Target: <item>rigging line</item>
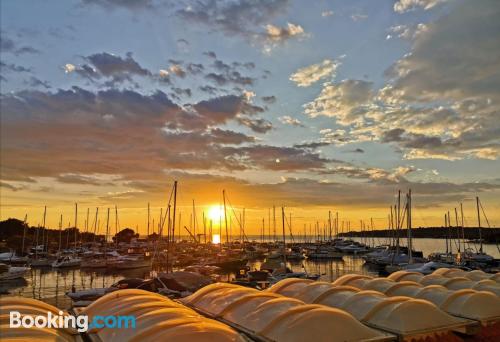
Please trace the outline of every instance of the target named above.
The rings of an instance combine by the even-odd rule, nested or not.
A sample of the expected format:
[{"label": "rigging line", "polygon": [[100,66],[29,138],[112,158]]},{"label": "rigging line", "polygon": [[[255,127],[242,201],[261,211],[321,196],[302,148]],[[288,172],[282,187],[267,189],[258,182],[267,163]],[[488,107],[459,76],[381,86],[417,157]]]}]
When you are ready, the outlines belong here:
[{"label": "rigging line", "polygon": [[[167,210],[165,210],[165,217],[161,219],[162,221],[159,230],[159,234],[157,242],[155,245],[155,248],[153,256],[151,259],[151,265],[153,265],[154,261],[158,251],[158,247],[163,231],[165,220],[170,211],[170,205],[173,194],[174,188],[173,186],[172,188],[167,206]],[[168,269],[168,264],[167,267]]]},{"label": "rigging line", "polygon": [[[161,218],[161,224],[160,229],[163,229],[164,225],[168,212],[168,210],[165,210],[165,214],[164,217]],[[171,204],[171,202],[173,194],[174,189],[173,186],[170,195],[169,200],[167,204],[167,209]],[[161,237],[161,234],[160,235]]]},{"label": "rigging line", "polygon": [[242,233],[244,241],[246,238],[247,242],[249,240],[246,234],[243,229],[242,224],[235,212],[234,208],[231,203],[227,194],[226,192],[226,199],[228,203],[228,204],[231,209],[233,213],[233,215],[238,223],[240,228],[240,233]]},{"label": "rigging line", "polygon": [[291,227],[291,221],[290,223],[286,215],[285,216],[285,222],[289,230],[291,239],[292,239],[292,243],[295,243],[294,238]]},{"label": "rigging line", "polygon": [[[488,228],[492,228],[491,227],[490,225],[484,209],[482,205],[482,203],[483,202],[479,201],[480,206],[483,214],[485,218],[488,225]],[[497,249],[500,253],[500,247],[496,238],[496,237],[495,235],[495,240]]]},{"label": "rigging line", "polygon": [[485,217],[488,227],[488,228],[492,228],[491,227],[489,223],[488,219],[485,213],[485,211],[482,205],[482,203],[483,202],[479,201],[480,206],[484,217]]}]

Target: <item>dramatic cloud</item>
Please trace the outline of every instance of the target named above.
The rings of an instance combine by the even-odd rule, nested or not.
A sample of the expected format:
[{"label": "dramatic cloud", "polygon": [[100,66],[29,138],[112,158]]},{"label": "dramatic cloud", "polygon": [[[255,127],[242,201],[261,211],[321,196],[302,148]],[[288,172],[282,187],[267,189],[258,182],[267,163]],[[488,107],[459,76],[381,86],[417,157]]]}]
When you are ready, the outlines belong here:
[{"label": "dramatic cloud", "polygon": [[[428,25],[427,29],[416,37],[411,53],[396,63],[389,73],[394,82],[382,95],[382,99],[394,103],[417,103],[422,106],[434,106],[432,109],[413,109],[414,114],[411,119],[414,124],[408,127],[416,127],[415,133],[430,135],[440,134],[442,144],[435,149],[426,149],[425,154],[429,155],[435,150],[436,154],[449,154],[452,158],[467,154],[492,159],[498,156],[500,142],[498,136],[500,129],[500,123],[497,118],[500,112],[500,66],[500,62],[497,57],[500,53],[500,40],[498,35],[500,24],[497,19],[500,14],[500,7],[497,1],[483,1],[475,3],[465,2],[458,5],[447,15]],[[443,105],[435,106],[434,102],[439,102]]]},{"label": "dramatic cloud", "polygon": [[32,75],[29,79],[24,82],[24,84],[28,85],[28,86],[36,88],[37,87],[41,87],[46,89],[50,89],[51,87],[48,81],[43,81],[33,76]]},{"label": "dramatic cloud", "polygon": [[138,62],[135,61],[131,53],[127,53],[125,58],[104,52],[84,57],[84,60],[89,64],[83,64],[79,66],[70,63],[66,64],[63,68],[66,73],[75,73],[84,78],[95,81],[105,77],[108,81],[107,85],[112,85],[126,81],[132,81],[132,76],[140,76],[144,77],[153,75],[150,71],[140,66]]},{"label": "dramatic cloud", "polygon": [[400,180],[399,182],[392,181],[374,180],[368,176],[349,183],[339,182],[331,180],[321,180],[287,177],[276,183],[262,183],[258,184],[232,177],[211,175],[204,173],[196,174],[184,172],[168,172],[166,181],[160,182],[129,182],[129,191],[143,191],[143,194],[137,193],[135,200],[141,199],[145,202],[151,199],[152,193],[159,197],[165,195],[161,190],[171,185],[171,181],[175,179],[179,180],[184,194],[190,198],[195,195],[197,199],[204,200],[208,202],[213,201],[213,194],[218,193],[223,189],[231,189],[228,196],[243,200],[248,206],[258,208],[269,208],[278,203],[290,207],[295,207],[293,211],[319,206],[328,207],[344,208],[347,203],[356,208],[385,209],[394,202],[394,195],[400,190],[412,189],[414,206],[418,208],[427,207],[442,207],[445,203],[463,201],[480,192],[491,192],[500,189],[499,185],[484,183],[468,183],[458,184],[446,182],[429,182],[423,183]]},{"label": "dramatic cloud", "polygon": [[[376,141],[397,145],[407,159],[434,158],[453,160],[471,157],[496,160],[500,154],[500,122],[498,118],[500,111],[500,62],[496,56],[500,55],[499,23],[500,5],[494,1],[483,1],[478,3],[464,2],[459,4],[446,15],[433,22],[429,23],[416,34],[411,34],[413,42],[411,51],[386,71],[390,81],[377,91],[371,82],[356,80],[346,80],[336,83],[326,83],[318,97],[305,105],[305,112],[313,117],[321,115],[335,118],[337,123],[345,127],[341,134],[328,132],[324,139],[329,142],[332,134],[334,139],[349,137],[347,142]],[[395,32],[405,32],[404,28],[396,28]]]},{"label": "dramatic cloud", "polygon": [[426,31],[427,29],[427,25],[426,25],[422,23],[415,25],[411,26],[403,25],[399,25],[390,27],[389,30],[390,34],[387,35],[386,40],[390,39],[394,36],[396,36],[403,39],[410,40],[417,38],[419,34]]},{"label": "dramatic cloud", "polygon": [[300,127],[305,127],[303,123],[299,120],[295,118],[293,118],[289,116],[281,116],[283,117],[279,117],[280,122],[286,125],[288,125]]},{"label": "dramatic cloud", "polygon": [[264,169],[282,171],[291,171],[308,170],[321,169],[325,168],[327,164],[335,161],[321,157],[319,154],[294,147],[280,147],[260,145],[254,145],[256,146],[229,148],[225,149],[229,155],[238,160],[246,166],[246,168],[253,169],[263,168]]},{"label": "dramatic cloud", "polygon": [[153,9],[155,6],[155,1],[151,0],[143,0],[139,1],[133,0],[81,0],[83,4],[88,5],[93,5],[100,6],[106,9],[123,8],[132,11],[148,9]]},{"label": "dramatic cloud", "polygon": [[169,68],[169,73],[176,75],[176,76],[181,78],[185,78],[186,74],[185,70],[183,68],[180,64],[174,63]]},{"label": "dramatic cloud", "polygon": [[394,11],[400,13],[402,13],[417,9],[417,8],[421,8],[425,10],[426,10],[430,9],[434,7],[438,4],[446,1],[448,0],[398,0],[394,5]]},{"label": "dramatic cloud", "polygon": [[318,97],[312,102],[305,105],[305,112],[309,115],[313,117],[320,115],[324,115],[337,118],[338,122],[344,125],[362,121],[363,117],[367,110],[364,105],[372,97],[372,83],[361,80],[345,80],[338,83],[326,83]]},{"label": "dramatic cloud", "polygon": [[[200,0],[177,11],[177,15],[181,18],[197,25],[203,25],[213,30],[220,31],[229,36],[240,36],[252,43],[256,43],[264,46],[264,51],[269,52],[273,47],[290,39],[299,37],[304,35],[304,29],[298,24],[289,23],[285,26],[281,27],[272,24],[271,21],[276,17],[284,13],[288,6],[289,0],[257,0],[250,3],[242,0],[238,0],[229,2],[214,0]],[[260,27],[264,27],[264,30],[259,30]]]},{"label": "dramatic cloud", "polygon": [[217,54],[216,56],[215,52],[211,51],[206,51],[208,52],[204,52],[203,55],[204,55],[211,58],[215,59],[217,58]]},{"label": "dramatic cloud", "polygon": [[17,56],[25,54],[36,54],[40,53],[40,51],[30,46],[18,46],[18,45],[14,40],[10,38],[3,32],[1,32],[0,37],[0,52],[5,53],[9,53],[13,54]]},{"label": "dramatic cloud", "polygon": [[296,36],[300,36],[304,35],[304,29],[300,25],[296,25],[291,23],[287,23],[287,25],[283,27],[279,27],[271,24],[266,25],[266,39],[274,43],[281,42]]},{"label": "dramatic cloud", "polygon": [[334,161],[299,147],[281,147],[256,144],[256,139],[243,133],[216,127],[232,121],[247,126],[256,132],[264,133],[273,127],[265,120],[255,116],[264,110],[248,102],[249,96],[228,95],[203,101],[181,108],[160,91],[147,95],[128,90],[105,90],[94,92],[75,87],[69,90],[59,90],[55,92],[27,91],[1,95],[1,116],[2,180],[8,185],[17,187],[20,182],[51,178],[60,183],[114,186],[126,182],[150,182],[161,178],[164,170],[250,170],[301,171],[323,169],[330,163]]},{"label": "dramatic cloud", "polygon": [[266,120],[261,118],[253,119],[247,117],[241,116],[237,116],[237,120],[240,124],[249,128],[254,132],[263,134],[273,129],[272,123]]},{"label": "dramatic cloud", "polygon": [[363,168],[352,166],[339,166],[322,172],[322,174],[332,174],[345,176],[351,178],[364,179],[377,182],[392,182],[396,183],[403,182],[407,182],[404,176],[416,170],[412,167],[399,167],[391,171],[389,171],[379,168]]},{"label": "dramatic cloud", "polygon": [[32,70],[31,68],[27,68],[22,66],[11,63],[5,63],[1,61],[0,62],[0,69],[2,73],[10,72],[17,73],[23,72],[28,73],[32,72]]},{"label": "dramatic cloud", "polygon": [[301,87],[307,87],[323,78],[328,77],[335,77],[335,72],[338,67],[340,63],[339,62],[326,59],[323,62],[299,69],[293,74],[290,76],[290,80],[294,82]]},{"label": "dramatic cloud", "polygon": [[272,104],[276,102],[276,97],[272,95],[273,96],[263,96],[261,97],[262,101],[266,103],[267,104]]}]

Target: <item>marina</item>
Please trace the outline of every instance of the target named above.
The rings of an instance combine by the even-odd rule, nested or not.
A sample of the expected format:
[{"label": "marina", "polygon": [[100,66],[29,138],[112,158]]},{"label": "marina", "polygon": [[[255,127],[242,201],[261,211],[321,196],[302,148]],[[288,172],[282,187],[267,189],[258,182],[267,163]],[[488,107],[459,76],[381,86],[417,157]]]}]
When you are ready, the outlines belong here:
[{"label": "marina", "polygon": [[324,1],[278,0],[0,0],[0,342],[500,342],[500,0],[346,0]]}]

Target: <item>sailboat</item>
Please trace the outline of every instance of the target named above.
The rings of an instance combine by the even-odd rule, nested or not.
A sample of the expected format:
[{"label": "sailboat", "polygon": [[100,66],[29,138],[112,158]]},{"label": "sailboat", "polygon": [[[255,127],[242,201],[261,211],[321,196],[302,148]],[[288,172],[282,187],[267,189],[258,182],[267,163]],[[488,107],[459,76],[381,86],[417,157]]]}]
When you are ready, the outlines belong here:
[{"label": "sailboat", "polygon": [[[77,215],[78,207],[76,203],[75,204],[75,227],[74,242],[74,246],[73,255],[65,255],[67,256],[58,255],[58,258],[51,264],[53,268],[58,268],[73,267],[80,266],[81,262],[80,258],[76,256],[76,251],[77,241],[76,237],[77,225]],[[59,251],[60,249],[61,245],[60,247],[59,245]]]},{"label": "sailboat", "polygon": [[[476,199],[476,204],[478,224],[479,236],[479,240],[480,246],[479,250],[474,251],[471,247],[464,250],[464,252],[460,254],[460,259],[467,263],[476,263],[485,264],[493,262],[494,258],[483,251],[483,245],[482,232],[481,221],[480,208],[482,209],[484,216],[484,210],[478,196]],[[486,215],[485,217],[487,222],[488,222]]]},{"label": "sailboat", "polygon": [[0,281],[14,280],[15,279],[23,278],[24,276],[30,269],[29,267],[16,267],[0,263]]},{"label": "sailboat", "polygon": [[[426,261],[424,258],[416,257],[412,248],[412,209],[411,205],[412,201],[411,192],[411,188],[406,195],[406,204],[402,219],[404,219],[404,215],[406,215],[407,231],[407,254],[399,252],[399,240],[397,244],[396,253],[388,256],[387,258],[390,259],[390,263],[385,265],[385,270],[389,273],[408,268],[412,268],[414,264],[418,264],[422,265]],[[398,195],[398,218],[399,216],[399,210],[400,192]],[[377,259],[376,262],[379,263],[381,259]],[[398,222],[398,228],[400,225]]]},{"label": "sailboat", "polygon": [[283,261],[280,266],[272,271],[268,281],[273,284],[281,280],[289,278],[297,278],[317,280],[319,277],[319,274],[311,275],[306,272],[304,267],[304,272],[295,272],[291,270],[291,269],[287,267],[287,261],[285,227],[285,216],[284,207],[282,207],[282,228],[283,244],[282,251]]},{"label": "sailboat", "polygon": [[47,245],[45,244],[44,237],[44,233],[46,229],[45,227],[46,221],[46,205],[44,208],[42,232],[42,244],[38,246],[38,240],[40,227],[37,227],[36,236],[36,245],[34,249],[34,259],[31,259],[30,264],[31,267],[49,267],[53,261],[49,258],[48,251],[48,231],[47,234]]}]

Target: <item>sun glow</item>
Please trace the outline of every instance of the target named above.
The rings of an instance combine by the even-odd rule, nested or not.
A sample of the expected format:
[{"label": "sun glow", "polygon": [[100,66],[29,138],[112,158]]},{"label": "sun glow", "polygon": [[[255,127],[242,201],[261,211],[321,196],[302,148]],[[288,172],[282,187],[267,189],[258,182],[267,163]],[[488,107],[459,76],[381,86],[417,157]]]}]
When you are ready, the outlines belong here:
[{"label": "sun glow", "polygon": [[208,211],[208,218],[213,221],[216,222],[217,222],[221,219],[223,211],[219,205],[214,205],[210,207]]},{"label": "sun glow", "polygon": [[212,237],[212,243],[215,244],[219,244],[220,242],[220,235],[218,234],[213,234]]}]

